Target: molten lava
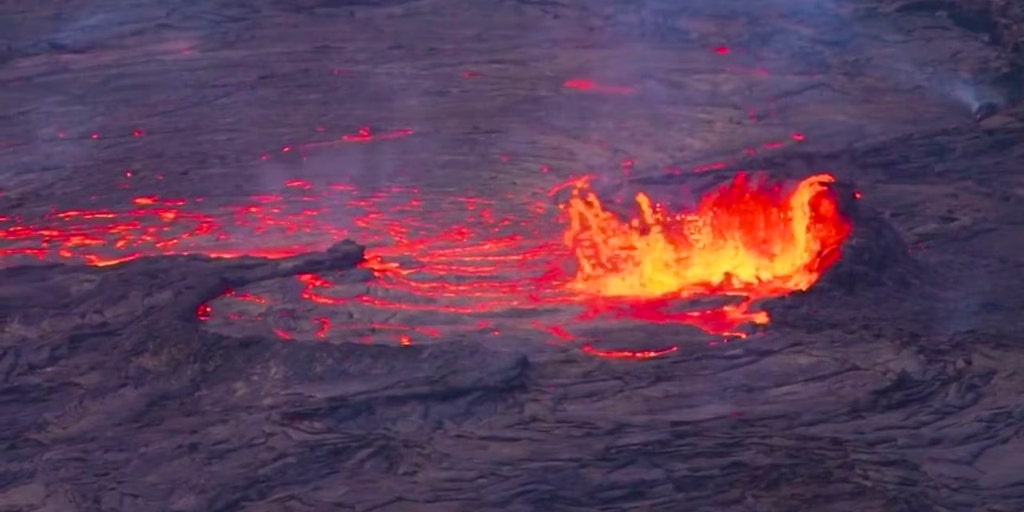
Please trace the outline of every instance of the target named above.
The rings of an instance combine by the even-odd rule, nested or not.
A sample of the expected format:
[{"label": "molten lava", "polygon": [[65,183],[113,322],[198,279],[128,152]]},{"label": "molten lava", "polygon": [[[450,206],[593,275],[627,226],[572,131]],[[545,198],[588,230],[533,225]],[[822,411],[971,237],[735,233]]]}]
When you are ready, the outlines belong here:
[{"label": "molten lava", "polygon": [[[753,300],[809,287],[838,256],[838,247],[850,231],[829,190],[830,176],[814,176],[790,192],[742,177],[702,199],[692,213],[671,213],[639,194],[640,216],[627,222],[606,210],[582,184],[562,210],[570,221],[566,232],[551,221],[558,215],[549,202],[532,194],[454,198],[446,191],[422,191],[415,187],[393,186],[363,190],[351,184],[318,184],[299,179],[287,180],[280,189],[235,203],[212,205],[201,198],[164,198],[147,189],[116,207],[103,197],[103,208],[58,210],[33,219],[0,215],[0,265],[29,258],[72,260],[91,265],[111,265],[146,255],[196,253],[220,257],[248,255],[276,258],[324,249],[324,244],[350,237],[370,246],[364,267],[375,277],[369,281],[347,279],[346,272],[299,275],[295,293],[272,284],[231,291],[196,308],[196,317],[216,329],[251,324],[284,340],[354,339],[411,345],[454,335],[514,338],[539,334],[553,343],[579,343],[581,351],[598,357],[633,360],[661,357],[680,348],[672,340],[680,332],[671,326],[691,326],[712,336],[743,337],[742,325],[768,322],[766,313],[752,310]],[[593,337],[608,322],[628,322],[643,330],[644,346],[629,350],[616,347],[618,341]],[[646,345],[652,335],[670,337],[653,348]],[[689,301],[695,295],[728,296],[706,301]],[[292,308],[297,302],[303,304],[298,317]]]},{"label": "molten lava", "polygon": [[[752,300],[807,289],[838,259],[840,246],[850,232],[850,224],[840,213],[829,185],[835,179],[826,173],[805,178],[790,192],[784,192],[781,186],[739,175],[730,183],[703,197],[692,212],[671,213],[642,193],[635,196],[640,215],[626,221],[604,208],[596,195],[588,190],[585,181],[578,183],[571,198],[562,208],[568,213],[569,224],[564,234],[564,242],[574,251],[579,267],[571,286],[578,291],[598,296],[644,299],[672,296],[689,297],[712,294],[739,295]],[[758,316],[753,321],[766,322],[767,316]]]}]

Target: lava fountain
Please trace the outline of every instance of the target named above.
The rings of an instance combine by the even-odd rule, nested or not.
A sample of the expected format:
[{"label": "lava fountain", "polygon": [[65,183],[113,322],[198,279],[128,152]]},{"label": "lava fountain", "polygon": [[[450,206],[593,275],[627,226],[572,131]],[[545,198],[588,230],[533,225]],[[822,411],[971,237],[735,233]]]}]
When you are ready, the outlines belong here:
[{"label": "lava fountain", "polygon": [[748,312],[746,305],[755,300],[806,290],[839,258],[841,245],[851,231],[850,222],[842,216],[830,185],[835,180],[830,174],[811,175],[786,192],[781,185],[739,174],[729,183],[702,197],[694,210],[673,213],[641,192],[635,196],[638,214],[626,220],[604,208],[596,194],[589,190],[587,180],[578,181],[569,200],[561,206],[569,221],[562,240],[574,253],[579,269],[569,286],[582,294],[628,300],[675,299],[713,295],[742,296],[746,301],[732,310],[733,323],[768,323],[766,312]]}]

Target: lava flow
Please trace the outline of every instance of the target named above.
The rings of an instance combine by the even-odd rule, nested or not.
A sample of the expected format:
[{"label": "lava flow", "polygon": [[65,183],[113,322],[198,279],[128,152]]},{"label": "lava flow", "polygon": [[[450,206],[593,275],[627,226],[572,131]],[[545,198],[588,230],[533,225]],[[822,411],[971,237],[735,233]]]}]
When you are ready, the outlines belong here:
[{"label": "lava flow", "polygon": [[640,215],[627,221],[606,210],[584,181],[579,182],[564,209],[570,221],[563,240],[575,253],[579,269],[570,287],[585,294],[629,300],[669,298],[680,299],[718,295],[742,297],[743,301],[729,310],[723,309],[725,323],[768,322],[765,311],[750,312],[747,306],[755,300],[808,289],[839,257],[841,245],[850,232],[850,223],[843,218],[829,186],[835,179],[828,174],[811,175],[786,194],[779,185],[752,180],[742,173],[729,184],[703,197],[692,212],[671,213],[642,193],[635,196]]},{"label": "lava flow", "polygon": [[281,257],[322,249],[346,236],[369,246],[363,270],[297,276],[298,285],[278,281],[258,283],[199,305],[196,315],[213,329],[229,333],[244,331],[272,333],[283,340],[347,339],[408,345],[469,334],[490,339],[544,338],[553,343],[573,343],[587,354],[610,358],[644,359],[671,353],[679,348],[669,340],[656,346],[637,346],[637,340],[680,335],[679,325],[693,326],[709,334],[742,336],[740,325],[767,322],[766,314],[750,311],[751,301],[808,288],[838,256],[838,247],[849,231],[828,189],[829,175],[809,177],[790,192],[742,177],[702,199],[692,213],[670,213],[643,195],[637,197],[641,215],[625,222],[603,208],[597,197],[581,185],[561,208],[566,225],[552,223],[560,212],[541,191],[498,198],[454,197],[444,190],[434,193],[398,186],[367,190],[348,184],[319,184],[289,179],[277,193],[256,195],[241,203],[214,205],[202,198],[168,199],[150,193],[126,200],[124,207],[57,211],[38,219],[0,218],[0,256],[74,260],[101,267],[145,255],[197,253],[226,257],[241,255]]}]

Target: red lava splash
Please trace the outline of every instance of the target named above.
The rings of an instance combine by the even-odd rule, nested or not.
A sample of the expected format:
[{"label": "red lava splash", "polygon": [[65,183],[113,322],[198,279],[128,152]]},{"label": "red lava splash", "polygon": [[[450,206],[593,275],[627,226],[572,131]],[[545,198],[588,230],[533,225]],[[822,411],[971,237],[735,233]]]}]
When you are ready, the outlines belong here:
[{"label": "red lava splash", "polygon": [[[581,187],[560,209],[547,194],[493,198],[459,197],[404,186],[365,191],[348,184],[319,184],[291,179],[277,193],[252,196],[240,204],[215,205],[208,199],[141,195],[127,201],[123,208],[58,210],[36,220],[0,216],[0,258],[67,259],[98,266],[115,264],[145,255],[197,253],[223,257],[250,255],[278,258],[321,249],[340,239],[351,238],[370,247],[362,271],[373,278],[351,280],[352,272],[296,276],[296,288],[266,282],[249,290],[232,290],[196,310],[198,319],[227,327],[227,322],[250,320],[284,340],[339,338],[411,344],[463,332],[494,338],[542,333],[554,343],[578,342],[585,353],[608,358],[643,359],[660,356],[678,349],[606,350],[587,344],[586,332],[606,321],[693,326],[713,334],[735,334],[741,324],[767,320],[749,309],[750,301],[808,287],[838,254],[838,246],[847,231],[825,189],[826,176],[811,177],[786,196],[781,189],[741,179],[701,202],[696,212],[671,214],[639,196],[640,217],[623,221],[603,210],[598,199]],[[725,295],[726,301],[691,302],[698,295]],[[555,221],[561,214],[569,221],[565,234]]]}]

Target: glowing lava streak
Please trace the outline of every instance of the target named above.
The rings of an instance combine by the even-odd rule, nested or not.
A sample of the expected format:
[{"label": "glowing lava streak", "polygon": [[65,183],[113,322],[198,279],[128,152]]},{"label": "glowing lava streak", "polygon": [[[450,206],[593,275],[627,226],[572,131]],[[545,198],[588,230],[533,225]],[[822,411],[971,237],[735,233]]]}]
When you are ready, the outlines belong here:
[{"label": "glowing lava streak", "polygon": [[633,88],[625,86],[617,86],[598,83],[591,80],[583,79],[571,79],[563,82],[563,87],[580,91],[585,91],[610,94],[627,95],[633,93]]},{"label": "glowing lava streak", "polygon": [[[703,197],[693,212],[669,213],[641,193],[635,196],[640,215],[627,221],[604,209],[596,195],[587,190],[586,182],[578,183],[568,203],[562,206],[568,215],[569,225],[564,234],[564,243],[574,251],[578,264],[577,274],[571,286],[578,291],[599,296],[641,299],[674,296],[684,298],[711,294],[740,295],[752,300],[808,289],[839,256],[839,248],[850,232],[850,224],[841,215],[829,185],[835,179],[826,173],[805,178],[788,194],[779,186],[739,175],[730,183]],[[767,316],[762,313],[747,319],[760,323],[767,322]]]}]

